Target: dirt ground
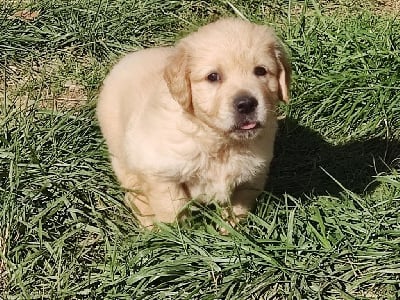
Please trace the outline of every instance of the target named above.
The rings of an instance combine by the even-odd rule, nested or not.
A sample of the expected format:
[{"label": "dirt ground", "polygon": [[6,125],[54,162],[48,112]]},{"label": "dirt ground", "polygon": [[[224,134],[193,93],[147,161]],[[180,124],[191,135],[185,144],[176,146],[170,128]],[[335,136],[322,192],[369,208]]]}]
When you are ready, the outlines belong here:
[{"label": "dirt ground", "polygon": [[392,13],[400,13],[400,0],[378,0],[376,4],[376,6],[379,10],[380,7],[383,11],[386,11]]}]

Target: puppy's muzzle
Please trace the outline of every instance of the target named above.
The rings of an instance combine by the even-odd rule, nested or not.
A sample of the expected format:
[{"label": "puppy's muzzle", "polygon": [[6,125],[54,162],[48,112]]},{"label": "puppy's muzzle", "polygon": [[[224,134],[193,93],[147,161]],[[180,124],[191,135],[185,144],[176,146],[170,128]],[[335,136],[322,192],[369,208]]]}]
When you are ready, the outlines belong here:
[{"label": "puppy's muzzle", "polygon": [[258,100],[253,96],[249,93],[239,93],[233,100],[233,107],[235,115],[235,124],[233,130],[238,138],[250,138],[254,136],[260,127],[260,123],[258,119],[257,114]]}]

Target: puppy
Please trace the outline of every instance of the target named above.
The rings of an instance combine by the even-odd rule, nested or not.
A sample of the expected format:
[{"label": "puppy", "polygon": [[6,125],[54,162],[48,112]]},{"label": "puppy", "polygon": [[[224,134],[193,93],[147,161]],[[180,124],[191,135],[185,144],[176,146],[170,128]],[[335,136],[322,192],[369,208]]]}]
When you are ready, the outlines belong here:
[{"label": "puppy", "polygon": [[274,141],[277,127],[276,106],[280,100],[288,102],[290,76],[291,72],[286,53],[272,29],[242,20],[230,18],[221,20],[207,25],[178,42],[175,47],[149,49],[128,54],[113,68],[105,80],[101,91],[97,108],[97,114],[101,129],[109,149],[112,165],[116,175],[126,192],[125,200],[143,226],[150,227],[156,222],[173,222],[185,215],[185,206],[190,198],[207,203],[215,201],[226,207],[233,224],[244,217],[254,206],[256,198],[263,189],[273,152]]}]

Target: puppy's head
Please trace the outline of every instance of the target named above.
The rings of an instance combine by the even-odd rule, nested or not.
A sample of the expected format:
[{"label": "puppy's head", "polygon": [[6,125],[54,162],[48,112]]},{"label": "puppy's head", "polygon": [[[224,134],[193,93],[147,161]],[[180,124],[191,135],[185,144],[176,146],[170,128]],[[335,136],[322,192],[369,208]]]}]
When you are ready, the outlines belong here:
[{"label": "puppy's head", "polygon": [[291,71],[286,54],[279,40],[271,29],[238,19],[224,19],[200,28],[197,32],[191,34],[179,42],[165,70],[164,77],[174,99],[179,102],[185,110],[210,127],[232,138],[241,140],[256,137],[267,125],[267,121],[275,116],[276,104],[280,101],[289,102],[289,87]]}]

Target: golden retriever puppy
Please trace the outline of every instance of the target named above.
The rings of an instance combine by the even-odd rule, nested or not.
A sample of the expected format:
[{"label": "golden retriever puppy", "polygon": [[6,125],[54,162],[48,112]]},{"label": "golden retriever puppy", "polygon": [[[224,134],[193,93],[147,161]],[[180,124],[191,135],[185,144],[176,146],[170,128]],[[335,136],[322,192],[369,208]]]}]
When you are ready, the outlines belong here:
[{"label": "golden retriever puppy", "polygon": [[276,106],[280,100],[288,102],[290,69],[286,53],[272,29],[239,19],[229,18],[206,25],[177,43],[176,47],[148,49],[129,54],[117,63],[105,80],[99,98],[97,114],[102,132],[108,146],[114,171],[126,193],[125,200],[143,226],[150,227],[156,222],[173,222],[185,214],[184,208],[190,198],[208,203],[215,201],[226,207],[233,223],[245,216],[254,205],[257,196],[263,189],[273,152],[274,140],[277,127]]}]

